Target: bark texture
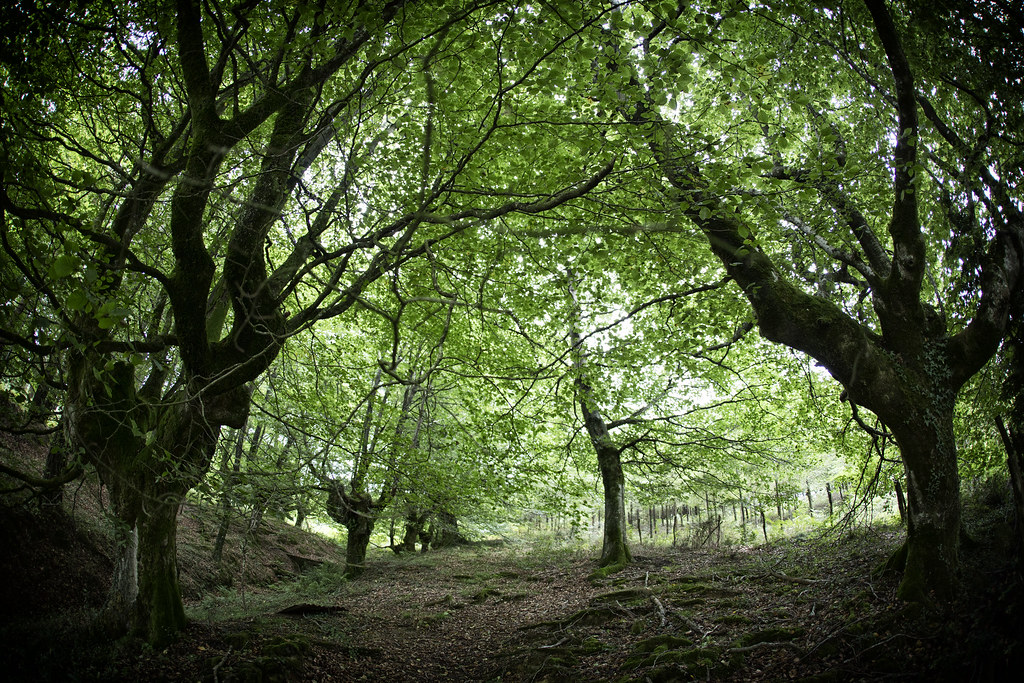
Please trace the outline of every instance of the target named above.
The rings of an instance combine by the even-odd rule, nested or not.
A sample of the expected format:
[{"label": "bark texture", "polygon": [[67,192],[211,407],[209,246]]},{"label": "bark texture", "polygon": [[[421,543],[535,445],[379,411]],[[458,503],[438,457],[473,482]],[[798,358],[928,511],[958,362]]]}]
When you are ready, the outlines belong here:
[{"label": "bark texture", "polygon": [[604,502],[604,522],[602,550],[598,565],[603,568],[622,568],[633,560],[627,541],[627,526],[625,504],[625,479],[621,464],[620,454],[615,448],[606,446],[597,449],[598,462],[603,484]]}]

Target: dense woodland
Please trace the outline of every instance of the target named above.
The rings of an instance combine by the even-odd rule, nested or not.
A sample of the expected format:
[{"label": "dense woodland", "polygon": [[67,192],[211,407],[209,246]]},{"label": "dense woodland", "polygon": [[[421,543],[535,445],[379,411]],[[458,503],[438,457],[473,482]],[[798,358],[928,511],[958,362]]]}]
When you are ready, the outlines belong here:
[{"label": "dense woodland", "polygon": [[[90,629],[163,648],[180,642],[189,624],[180,571],[179,526],[200,519],[214,568],[273,523],[326,533],[343,547],[336,582],[355,585],[375,566],[431,549],[552,537],[586,555],[572,570],[598,583],[636,574],[650,556],[637,547],[747,548],[811,530],[835,541],[887,522],[880,566],[893,579],[893,601],[941,612],[963,598],[969,550],[979,544],[964,512],[979,495],[1003,500],[1006,556],[1019,568],[1023,514],[1022,277],[1024,262],[1024,8],[1014,0],[767,2],[250,1],[7,3],[0,12],[0,203],[0,480],[5,509],[70,527],[81,490],[94,490],[110,558],[102,604],[89,614]],[[646,594],[666,626],[665,594]],[[851,564],[852,582],[872,569]]]}]

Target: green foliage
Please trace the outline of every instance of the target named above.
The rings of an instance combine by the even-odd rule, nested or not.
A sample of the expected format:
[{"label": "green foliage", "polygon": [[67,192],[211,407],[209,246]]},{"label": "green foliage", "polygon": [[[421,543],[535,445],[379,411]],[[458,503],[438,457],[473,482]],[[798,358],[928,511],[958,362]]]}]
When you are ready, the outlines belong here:
[{"label": "green foliage", "polygon": [[[887,427],[853,399],[809,357],[769,345],[771,310],[749,306],[783,282],[788,300],[808,302],[797,341],[835,339],[844,324],[879,348],[893,382],[924,397],[929,428],[953,413],[961,477],[978,481],[1003,467],[992,419],[1007,408],[998,391],[1012,359],[987,366],[957,395],[948,345],[977,320],[993,236],[1020,232],[1020,50],[1003,15],[989,7],[913,2],[892,4],[892,16],[915,78],[921,123],[908,126],[898,110],[893,71],[868,8],[783,2],[768,7],[556,2],[537,6],[477,2],[250,5],[226,14],[213,5],[182,3],[177,13],[151,3],[7,11],[0,65],[3,214],[0,255],[2,384],[35,422],[82,441],[76,415],[103,413],[119,439],[67,444],[99,470],[130,527],[143,507],[126,492],[179,496],[187,489],[237,515],[323,518],[324,486],[333,479],[376,501],[379,518],[400,528],[410,511],[445,511],[482,529],[496,528],[530,510],[563,515],[572,537],[582,536],[597,500],[598,474],[579,399],[585,392],[624,462],[631,503],[745,504],[760,513],[828,482],[852,481],[863,501],[888,493],[902,475]],[[916,277],[895,315],[884,265],[905,248],[893,208],[912,205]],[[864,377],[867,360],[823,340],[815,357],[848,387]],[[131,391],[115,391],[112,371],[131,367]],[[993,328],[976,348],[995,348],[1001,332]],[[930,345],[903,344],[924,329]],[[875,442],[860,426],[885,434]]]}]

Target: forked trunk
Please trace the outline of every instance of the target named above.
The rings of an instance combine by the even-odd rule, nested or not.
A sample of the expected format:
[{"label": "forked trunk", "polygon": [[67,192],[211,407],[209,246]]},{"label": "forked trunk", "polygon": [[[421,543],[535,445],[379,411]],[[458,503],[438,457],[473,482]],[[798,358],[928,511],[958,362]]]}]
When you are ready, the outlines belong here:
[{"label": "forked trunk", "polygon": [[429,545],[429,537],[425,532],[427,514],[415,509],[410,509],[407,515],[405,525],[405,530],[401,547],[403,551],[410,552],[415,552],[417,541],[421,542],[425,551]]},{"label": "forked trunk", "polygon": [[347,529],[346,550],[346,566],[344,577],[348,579],[356,578],[364,572],[366,553],[379,511],[371,495],[365,492],[357,492],[350,495],[345,493],[343,484],[336,480],[331,480],[326,509],[329,516],[337,522],[344,525]]},{"label": "forked trunk", "polygon": [[179,490],[164,490],[154,487],[140,494],[145,502],[132,526],[124,520],[119,520],[119,531],[116,544],[118,553],[110,593],[101,618],[114,635],[128,633],[144,638],[155,647],[161,647],[172,641],[176,633],[184,627],[186,622],[180,590],[176,553],[177,515],[184,496]]},{"label": "forked trunk", "polygon": [[430,544],[435,549],[452,547],[469,543],[459,530],[457,517],[448,510],[441,510],[436,513],[432,527],[431,539]]}]

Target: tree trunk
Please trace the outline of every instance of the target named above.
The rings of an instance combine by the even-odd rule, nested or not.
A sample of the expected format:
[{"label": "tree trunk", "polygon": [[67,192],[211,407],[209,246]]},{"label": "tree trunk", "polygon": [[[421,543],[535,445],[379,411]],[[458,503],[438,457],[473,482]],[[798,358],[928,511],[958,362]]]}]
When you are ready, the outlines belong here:
[{"label": "tree trunk", "polygon": [[627,525],[625,507],[625,481],[618,450],[613,447],[606,446],[597,448],[597,457],[604,490],[604,525],[602,550],[598,567],[621,567],[631,562],[632,558],[627,541]]},{"label": "tree trunk", "polygon": [[433,526],[435,527],[432,534],[431,546],[436,549],[441,548],[453,547],[457,545],[463,545],[468,543],[467,539],[459,532],[457,517],[449,511],[445,510],[441,510],[436,515]]},{"label": "tree trunk", "polygon": [[903,578],[898,590],[899,597],[912,601],[923,601],[935,598],[946,602],[954,595],[959,559],[959,544],[961,528],[960,484],[951,409],[941,416],[927,410],[919,420],[907,420],[900,424],[894,419],[889,421],[900,449],[906,473],[907,487],[907,522],[906,561]]},{"label": "tree trunk", "polygon": [[368,547],[375,524],[375,520],[370,509],[360,512],[353,510],[346,527],[348,531],[346,542],[346,566],[344,574],[345,579],[356,579],[365,571],[365,561]]},{"label": "tree trunk", "polygon": [[[45,463],[44,472],[44,479],[56,479],[65,469],[67,465],[67,446],[63,432],[64,419],[61,418],[57,429],[52,436]],[[43,505],[59,508],[63,501],[64,485],[58,485],[41,492],[41,501]]]},{"label": "tree trunk", "polygon": [[225,451],[221,466],[222,483],[221,502],[222,512],[212,554],[212,561],[214,565],[219,565],[222,559],[223,549],[230,526],[233,490],[235,482],[240,473],[246,427],[244,424],[241,429],[237,430],[233,458],[228,465],[231,451]]},{"label": "tree trunk", "polygon": [[368,547],[379,511],[375,505],[372,496],[365,492],[344,493],[344,485],[339,481],[332,479],[326,509],[331,518],[347,528],[346,549],[346,567],[343,578],[354,579],[361,575],[365,569],[365,560]]},{"label": "tree trunk", "polygon": [[[206,473],[223,423],[240,427],[249,404],[249,393],[243,389],[220,395],[203,394],[196,388],[184,388],[167,402],[152,406],[136,394],[134,368],[126,362],[109,365],[80,353],[72,358],[66,409],[69,445],[82,448],[85,459],[93,465],[110,494],[111,506],[123,530],[119,545],[123,556],[118,560],[111,598],[100,618],[118,631],[142,636],[155,646],[164,646],[185,623],[176,562],[177,513],[187,491]],[[150,441],[143,438],[148,431],[156,437]],[[131,587],[137,575],[137,592]],[[137,541],[137,554],[130,550]]]},{"label": "tree trunk", "polygon": [[401,550],[409,552],[415,552],[417,540],[421,542],[425,551],[429,543],[429,537],[424,541],[425,532],[424,528],[426,522],[427,514],[411,506],[407,513],[403,541],[401,545]]},{"label": "tree trunk", "polygon": [[899,478],[895,478],[893,481],[901,523],[906,524],[907,518],[907,507],[905,494]]},{"label": "tree trunk", "polygon": [[625,480],[621,462],[621,454],[610,435],[608,426],[598,409],[593,404],[592,390],[589,383],[585,349],[582,343],[579,329],[582,321],[582,313],[576,293],[576,276],[570,269],[568,275],[570,283],[569,292],[574,314],[570,330],[575,378],[576,398],[583,418],[586,431],[596,453],[604,491],[604,507],[605,517],[602,552],[598,564],[602,572],[611,573],[624,567],[633,560],[627,542],[628,520],[625,509]]},{"label": "tree trunk", "polygon": [[139,582],[137,630],[157,649],[171,642],[177,632],[184,628],[186,621],[179,583],[176,548],[177,516],[185,494],[177,491],[168,491],[161,496],[148,499],[139,521]]},{"label": "tree trunk", "polygon": [[114,633],[126,633],[131,631],[135,620],[136,602],[139,590],[138,577],[138,556],[139,540],[138,527],[115,523],[115,550],[117,554],[111,586],[101,619],[107,622],[106,624]]},{"label": "tree trunk", "polygon": [[1021,555],[1020,551],[1024,548],[1024,449],[1021,448],[1023,439],[1017,434],[1007,428],[1002,416],[996,416],[996,423],[1002,439],[1007,457],[1007,467],[1009,472],[1015,515],[1015,533],[1019,559]]}]

